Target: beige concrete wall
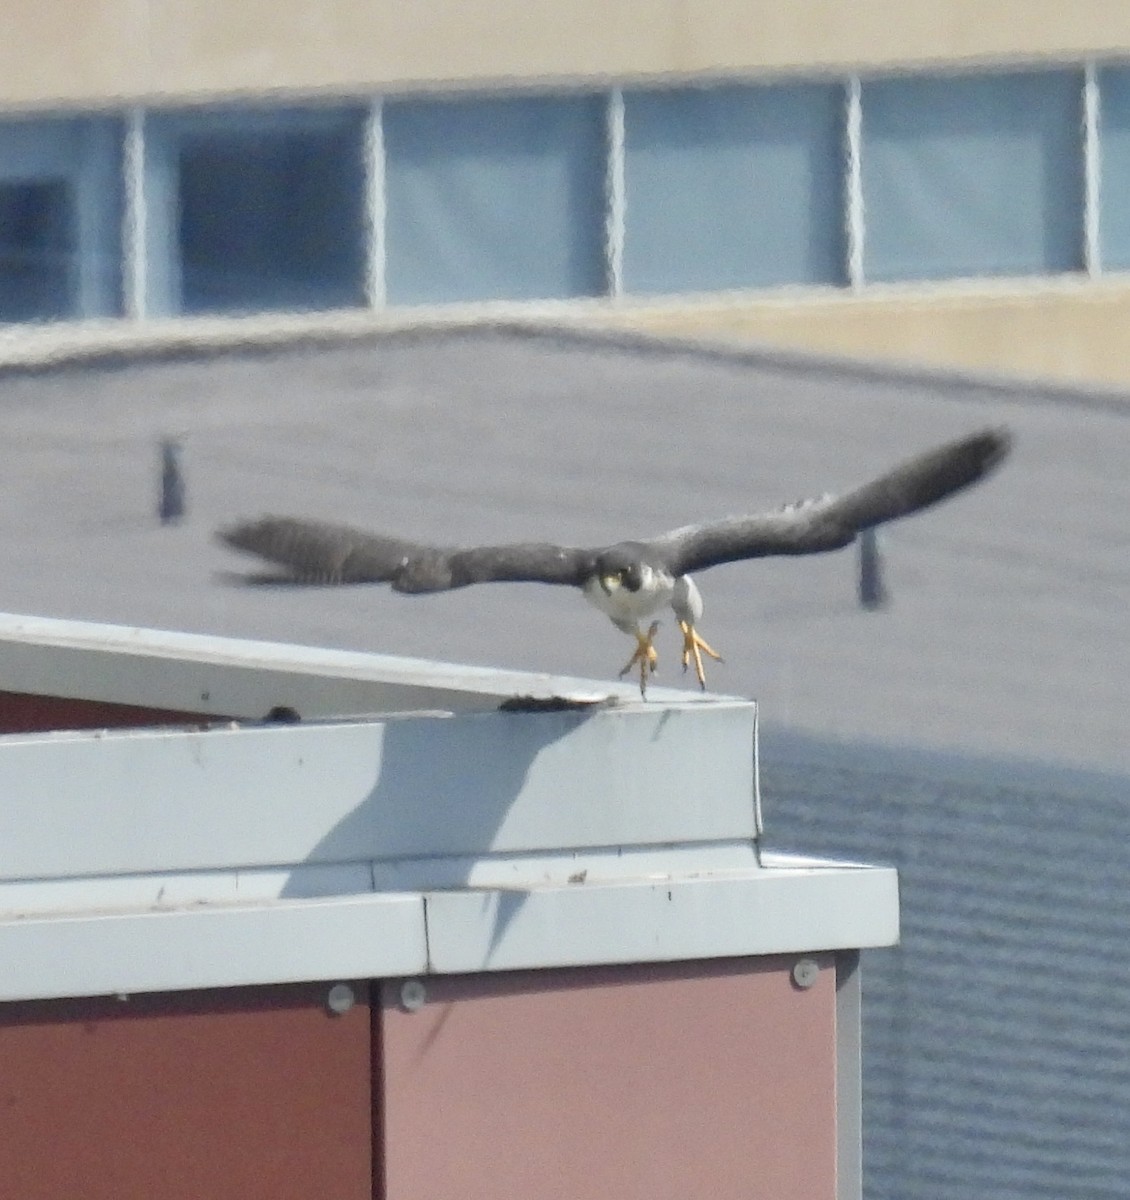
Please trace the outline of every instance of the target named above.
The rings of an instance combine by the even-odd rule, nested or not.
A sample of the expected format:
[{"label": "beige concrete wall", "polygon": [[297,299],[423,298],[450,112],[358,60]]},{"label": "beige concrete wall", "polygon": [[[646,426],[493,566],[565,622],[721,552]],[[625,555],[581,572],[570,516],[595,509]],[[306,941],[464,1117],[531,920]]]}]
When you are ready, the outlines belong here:
[{"label": "beige concrete wall", "polygon": [[496,82],[629,79],[665,74],[754,73],[931,63],[1077,57],[1093,53],[1130,55],[1130,4],[1122,0],[781,0],[558,0],[550,5],[521,0],[417,0],[407,4],[384,0],[5,0],[0,41],[0,107],[48,107],[163,98],[186,99],[264,91],[345,93],[412,87],[440,80],[463,86]]},{"label": "beige concrete wall", "polygon": [[1075,281],[977,287],[973,285],[901,291],[887,290],[859,297],[846,294],[827,298],[784,299],[627,306],[602,318],[601,323],[658,333],[747,340],[771,345],[848,355],[857,358],[1015,374],[1027,378],[1130,387],[1130,355],[1126,350],[1130,320],[1130,278],[1123,277],[1097,284]]},{"label": "beige concrete wall", "polygon": [[178,317],[147,321],[64,322],[12,327],[0,341],[0,367],[96,359],[105,354],[146,354],[172,347],[214,348],[285,343],[294,339],[366,337],[374,331],[432,326],[477,326],[485,322],[532,322],[567,327],[619,328],[662,335],[751,343],[893,363],[1008,374],[1027,379],[1112,387],[1130,393],[1130,356],[1125,350],[1130,320],[1130,276],[1097,284],[1072,283],[990,288],[940,288],[914,293],[820,298],[632,304],[589,301],[538,304],[504,303],[450,305],[427,309],[341,310],[318,313],[266,313],[247,316]]}]

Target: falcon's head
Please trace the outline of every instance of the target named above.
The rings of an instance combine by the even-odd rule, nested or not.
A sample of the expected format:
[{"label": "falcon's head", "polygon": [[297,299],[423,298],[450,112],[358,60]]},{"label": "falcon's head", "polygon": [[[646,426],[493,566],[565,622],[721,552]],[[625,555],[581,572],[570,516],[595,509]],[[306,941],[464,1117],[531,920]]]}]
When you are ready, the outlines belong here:
[{"label": "falcon's head", "polygon": [[622,543],[604,549],[596,559],[595,575],[603,591],[609,595],[622,588],[634,593],[642,588],[651,573],[643,561],[641,552],[643,548],[632,543]]}]

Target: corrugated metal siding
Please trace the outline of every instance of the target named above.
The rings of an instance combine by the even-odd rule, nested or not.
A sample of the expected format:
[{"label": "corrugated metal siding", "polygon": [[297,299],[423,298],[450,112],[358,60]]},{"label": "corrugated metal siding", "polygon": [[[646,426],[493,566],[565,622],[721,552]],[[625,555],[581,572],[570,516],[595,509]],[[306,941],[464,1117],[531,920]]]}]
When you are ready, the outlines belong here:
[{"label": "corrugated metal siding", "polygon": [[1130,1168],[1130,866],[1126,850],[1130,778],[831,743],[771,732],[766,736],[763,771],[768,843],[776,847],[895,863],[900,870],[903,908],[902,943],[898,949],[864,954],[865,1195],[871,1200],[1007,1200],[1126,1197]]}]

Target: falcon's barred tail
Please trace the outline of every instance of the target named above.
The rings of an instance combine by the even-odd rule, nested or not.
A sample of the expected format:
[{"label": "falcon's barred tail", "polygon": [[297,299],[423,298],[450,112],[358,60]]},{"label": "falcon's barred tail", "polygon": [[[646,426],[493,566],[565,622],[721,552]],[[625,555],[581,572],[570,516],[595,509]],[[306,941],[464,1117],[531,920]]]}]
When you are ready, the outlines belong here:
[{"label": "falcon's barred tail", "polygon": [[988,429],[943,445],[905,462],[879,478],[836,498],[836,512],[846,527],[862,530],[929,507],[977,481],[990,472],[1007,454],[1012,440],[1005,429]]},{"label": "falcon's barred tail", "polygon": [[218,532],[217,537],[232,548],[256,555],[282,568],[280,578],[294,582],[338,584],[390,582],[401,568],[407,556],[419,551],[417,544],[393,538],[371,536],[345,525],[284,517],[266,517],[256,520],[242,522]]}]

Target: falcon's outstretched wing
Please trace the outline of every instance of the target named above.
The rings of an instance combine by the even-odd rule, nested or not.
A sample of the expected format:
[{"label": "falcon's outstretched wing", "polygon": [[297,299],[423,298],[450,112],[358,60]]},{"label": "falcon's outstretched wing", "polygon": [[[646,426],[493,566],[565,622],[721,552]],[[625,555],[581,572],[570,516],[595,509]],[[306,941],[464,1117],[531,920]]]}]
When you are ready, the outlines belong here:
[{"label": "falcon's outstretched wing", "polygon": [[430,546],[395,537],[364,532],[349,526],[290,517],[266,517],[221,530],[217,536],[229,546],[258,556],[284,569],[282,578],[297,582],[328,584],[389,583],[396,591],[417,593],[439,591],[487,582],[535,582],[579,586],[592,571],[595,554],[589,551],[541,543],[516,544],[459,549]]},{"label": "falcon's outstretched wing", "polygon": [[812,554],[839,549],[851,543],[860,531],[925,509],[986,476],[1003,459],[1011,444],[1007,431],[990,429],[953,441],[911,459],[873,481],[843,495],[806,501],[769,512],[679,528],[643,544],[675,576],[728,562],[767,556]]}]

